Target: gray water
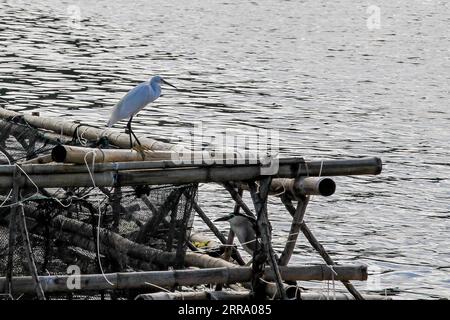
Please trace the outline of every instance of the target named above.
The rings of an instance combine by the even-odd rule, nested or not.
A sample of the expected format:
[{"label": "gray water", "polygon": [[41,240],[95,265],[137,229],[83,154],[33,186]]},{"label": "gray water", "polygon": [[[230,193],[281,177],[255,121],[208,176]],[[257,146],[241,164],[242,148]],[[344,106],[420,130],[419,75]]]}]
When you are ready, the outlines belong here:
[{"label": "gray water", "polygon": [[[281,156],[303,156],[307,159],[332,159],[362,156],[380,156],[385,164],[380,176],[337,177],[337,193],[329,198],[314,197],[306,216],[312,230],[339,263],[365,263],[372,274],[368,283],[355,283],[364,292],[393,293],[402,298],[427,298],[450,297],[450,238],[449,85],[449,33],[450,11],[448,1],[353,1],[347,0],[325,1],[194,1],[40,1],[2,0],[0,4],[0,98],[9,102],[8,108],[16,110],[39,110],[41,114],[102,126],[106,123],[111,108],[131,87],[159,73],[182,90],[164,90],[161,98],[141,112],[135,120],[135,131],[140,135],[174,141],[184,137],[194,121],[203,120],[203,126],[216,133],[231,128],[246,131],[256,127],[279,130]],[[200,201],[213,218],[231,211],[233,206],[226,194],[217,186],[201,186]],[[270,205],[276,249],[281,250],[290,225],[288,215],[275,198]],[[297,264],[322,262],[302,238],[291,261]],[[381,9],[380,29],[367,28],[368,6],[375,4]],[[327,284],[311,284],[324,290]],[[206,229],[198,220],[197,228]]]}]

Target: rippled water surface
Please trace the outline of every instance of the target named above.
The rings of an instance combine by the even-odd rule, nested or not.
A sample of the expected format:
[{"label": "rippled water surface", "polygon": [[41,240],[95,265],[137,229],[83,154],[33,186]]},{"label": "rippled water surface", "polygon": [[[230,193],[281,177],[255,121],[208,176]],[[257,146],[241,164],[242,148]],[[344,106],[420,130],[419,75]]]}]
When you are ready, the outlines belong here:
[{"label": "rippled water surface", "polygon": [[[450,6],[447,1],[428,0],[376,1],[381,10],[381,28],[372,30],[367,28],[368,8],[373,2],[344,0],[328,1],[247,1],[227,0],[210,2],[200,1],[40,1],[2,0],[0,4],[0,98],[9,102],[9,108],[17,110],[39,110],[42,115],[57,116],[99,126],[106,124],[111,108],[131,87],[155,74],[160,74],[177,86],[179,91],[165,90],[162,97],[135,117],[136,132],[141,135],[175,141],[186,136],[195,121],[202,120],[205,130],[220,132],[229,127],[246,132],[255,127],[279,130],[281,154],[321,159],[379,155],[385,163],[382,174],[375,177],[336,178],[338,188],[336,194],[328,198],[314,197],[306,216],[312,230],[339,263],[366,263],[373,274],[368,283],[356,285],[366,292],[392,292],[403,298],[433,298],[450,296],[450,203],[449,160],[450,122],[449,95],[450,79],[449,42]],[[199,200],[210,215],[215,217],[232,210],[232,203],[218,186],[202,186]],[[276,249],[281,250],[290,226],[289,216],[273,198],[270,206]],[[317,263],[322,261],[301,238],[293,263]],[[321,289],[327,284],[314,284]],[[115,126],[120,131],[123,122]],[[205,227],[197,220],[199,229]]]}]

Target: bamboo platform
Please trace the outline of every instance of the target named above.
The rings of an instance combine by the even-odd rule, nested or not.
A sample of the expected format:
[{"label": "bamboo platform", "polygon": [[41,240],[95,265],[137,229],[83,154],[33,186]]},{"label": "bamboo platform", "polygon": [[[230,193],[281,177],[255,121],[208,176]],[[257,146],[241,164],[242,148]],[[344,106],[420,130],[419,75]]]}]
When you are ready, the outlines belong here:
[{"label": "bamboo platform", "polygon": [[[211,299],[324,299],[324,294],[307,292],[299,294],[298,281],[340,281],[350,294],[338,293],[336,299],[375,299],[384,297],[364,296],[350,282],[367,280],[367,267],[360,265],[337,265],[316,237],[305,220],[307,206],[312,196],[332,196],[337,189],[334,177],[354,175],[376,175],[381,173],[383,163],[377,157],[330,160],[306,160],[301,157],[277,159],[277,170],[271,175],[263,174],[268,161],[258,157],[243,159],[236,153],[215,154],[191,151],[178,146],[147,138],[139,138],[143,146],[130,151],[128,134],[35,115],[21,114],[0,108],[0,151],[7,159],[0,166],[0,192],[3,196],[0,210],[0,293],[12,298],[24,294],[32,299],[45,299],[51,295],[96,294],[108,292],[115,298],[123,291],[134,292],[133,298],[146,300]],[[254,219],[257,242],[251,265],[247,266],[238,247],[234,246],[234,233],[221,231],[210,218],[208,210],[197,201],[198,183],[213,183],[221,185],[234,205],[234,210]],[[275,197],[292,222],[284,249],[277,254],[272,247],[272,229],[267,204],[268,197]],[[325,265],[294,266],[289,263],[301,233],[324,260]],[[76,275],[41,274],[49,265],[65,266],[80,265],[84,273]],[[217,238],[204,240],[190,231],[196,214]],[[183,292],[182,286],[216,285],[216,291]],[[248,204],[242,199],[245,191],[251,195],[252,203]],[[41,258],[36,256],[36,247],[45,252]],[[1,231],[5,235],[3,257]],[[67,284],[72,281],[78,284],[75,288]],[[26,259],[17,260],[19,254],[25,255]],[[204,246],[194,245],[203,242]]]}]

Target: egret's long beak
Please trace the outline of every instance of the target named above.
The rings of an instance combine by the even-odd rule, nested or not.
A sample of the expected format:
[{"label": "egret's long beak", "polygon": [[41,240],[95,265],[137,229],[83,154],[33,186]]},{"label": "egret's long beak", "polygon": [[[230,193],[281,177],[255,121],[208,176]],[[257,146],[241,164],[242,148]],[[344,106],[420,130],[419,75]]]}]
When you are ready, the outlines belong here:
[{"label": "egret's long beak", "polygon": [[176,89],[177,89],[175,86],[169,83],[163,79],[161,79],[162,82]]},{"label": "egret's long beak", "polygon": [[221,217],[214,220],[215,222],[222,221],[228,221],[231,217],[231,215],[228,215]]}]

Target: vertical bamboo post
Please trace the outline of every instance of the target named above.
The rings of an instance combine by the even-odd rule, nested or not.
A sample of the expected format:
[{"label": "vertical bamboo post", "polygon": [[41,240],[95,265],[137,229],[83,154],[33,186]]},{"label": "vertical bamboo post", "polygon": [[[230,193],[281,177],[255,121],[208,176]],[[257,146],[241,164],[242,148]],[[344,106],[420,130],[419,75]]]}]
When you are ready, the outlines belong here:
[{"label": "vertical bamboo post", "polygon": [[260,234],[262,242],[262,246],[266,256],[268,256],[268,261],[274,273],[278,291],[282,299],[286,300],[287,298],[281,275],[279,269],[275,256],[271,242],[271,227],[267,212],[267,200],[272,180],[272,176],[261,177],[259,192],[257,192],[256,184],[253,182],[248,183],[251,193],[252,198],[257,214],[257,228]]},{"label": "vertical bamboo post", "polygon": [[34,260],[30,242],[29,237],[28,231],[26,225],[26,219],[24,209],[22,204],[19,204],[20,209],[19,212],[19,224],[23,240],[23,244],[27,258],[30,272],[33,280],[35,283],[35,289],[39,300],[46,300],[43,289],[39,280],[36,266]]},{"label": "vertical bamboo post", "polygon": [[309,196],[305,196],[303,200],[299,200],[297,206],[292,222],[290,230],[285,247],[281,256],[279,260],[279,266],[286,266],[289,262],[294,250],[301,227],[307,206],[309,202]]},{"label": "vertical bamboo post", "polygon": [[[310,230],[304,221],[301,224],[300,229],[312,246],[321,256],[327,264],[331,266],[336,264],[325,249],[315,237]],[[364,298],[348,280],[342,280],[343,285],[345,286],[350,293],[354,296],[356,300],[364,300]],[[292,203],[289,199],[282,199],[282,201],[289,213],[294,217],[296,211]]]},{"label": "vertical bamboo post", "polygon": [[17,204],[19,200],[19,194],[20,190],[19,185],[19,181],[21,176],[21,172],[19,170],[16,165],[13,176],[14,180],[12,195],[12,205],[10,211],[9,233],[8,252],[7,266],[6,275],[6,282],[7,290],[4,290],[12,297],[12,282],[14,258],[14,253],[16,241],[17,215]]}]

